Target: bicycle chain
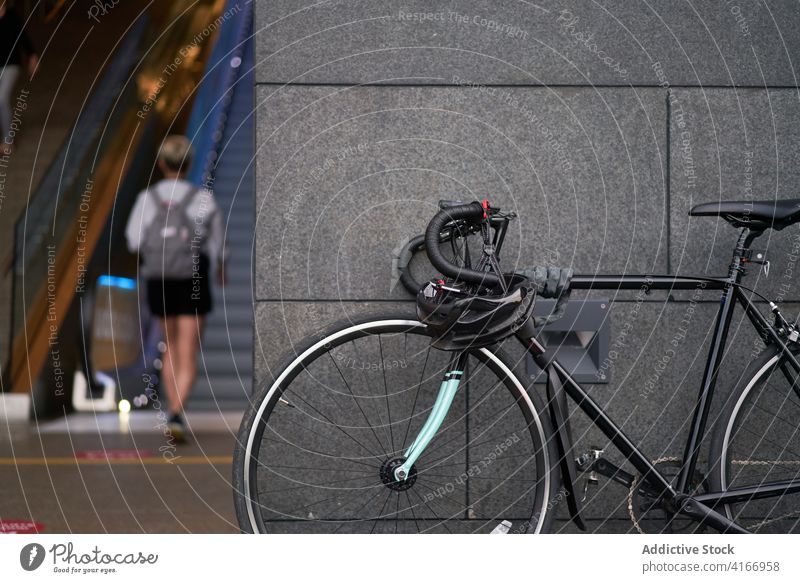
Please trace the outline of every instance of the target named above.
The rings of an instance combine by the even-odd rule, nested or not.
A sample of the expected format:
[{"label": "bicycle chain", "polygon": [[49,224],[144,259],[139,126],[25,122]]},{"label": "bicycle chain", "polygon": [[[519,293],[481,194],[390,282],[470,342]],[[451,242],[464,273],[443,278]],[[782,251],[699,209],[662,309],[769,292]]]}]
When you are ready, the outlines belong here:
[{"label": "bicycle chain", "polygon": [[[730,463],[737,465],[771,465],[794,466],[800,466],[800,460],[794,461],[766,460],[747,461],[743,460],[734,460]],[[789,518],[800,516],[800,511],[794,511],[778,517],[762,521],[749,526],[748,528],[754,529],[759,528],[772,523]]]},{"label": "bicycle chain", "polygon": [[[642,476],[638,472],[635,476],[627,495],[628,509],[629,516],[634,526],[639,534],[646,534],[642,528],[638,520],[635,515],[633,505],[633,500],[636,490],[638,489],[637,485]],[[654,466],[660,463],[671,462],[677,462],[681,461],[681,458],[675,457],[661,457],[651,462]]]},{"label": "bicycle chain", "polygon": [[796,466],[800,466],[800,460],[794,461],[766,460],[747,461],[743,460],[734,460],[730,463],[737,465],[773,465]]},{"label": "bicycle chain", "polygon": [[[641,479],[641,475],[637,473],[628,492],[627,499],[629,516],[638,533],[642,534],[646,534],[642,528],[634,513],[633,504],[633,500],[637,486],[638,481]],[[730,463],[737,465],[771,465],[800,466],[800,461],[760,460],[753,461],[749,460],[734,460]],[[785,515],[763,521],[750,526],[749,528],[753,528],[762,527],[777,521],[796,516],[800,516],[800,509]],[[660,463],[671,462],[680,462],[682,458],[676,457],[661,457],[651,462],[654,466]]]}]

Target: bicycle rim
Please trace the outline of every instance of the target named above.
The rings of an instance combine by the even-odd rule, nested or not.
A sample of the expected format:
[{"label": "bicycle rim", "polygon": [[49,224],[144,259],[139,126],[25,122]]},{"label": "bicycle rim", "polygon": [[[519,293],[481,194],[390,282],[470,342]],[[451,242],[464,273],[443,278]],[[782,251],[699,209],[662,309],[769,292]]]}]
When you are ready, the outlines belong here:
[{"label": "bicycle rim", "polygon": [[[718,486],[723,490],[770,484],[800,478],[800,397],[796,391],[798,379],[779,355],[773,354],[759,363],[754,374],[732,398],[722,429]],[[751,499],[724,507],[727,516],[752,532],[769,533],[783,533],[800,532],[800,494],[794,493],[760,499]]]},{"label": "bicycle rim", "polygon": [[290,361],[252,410],[249,428],[242,435],[243,490],[250,529],[257,532],[357,532],[380,533],[434,532],[439,533],[490,532],[506,520],[512,532],[542,531],[553,485],[546,420],[514,373],[490,349],[471,352],[465,376],[445,422],[414,468],[414,479],[400,485],[386,477],[393,463],[397,463],[426,419],[434,401],[450,355],[431,348],[423,325],[414,320],[388,319],[350,325],[319,340]]}]

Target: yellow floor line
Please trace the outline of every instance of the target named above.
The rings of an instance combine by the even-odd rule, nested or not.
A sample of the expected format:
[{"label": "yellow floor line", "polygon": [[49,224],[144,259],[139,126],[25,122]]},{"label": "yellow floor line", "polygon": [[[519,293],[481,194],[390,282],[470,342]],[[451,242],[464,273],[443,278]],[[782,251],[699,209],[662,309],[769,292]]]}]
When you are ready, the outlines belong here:
[{"label": "yellow floor line", "polygon": [[151,457],[108,459],[104,458],[96,459],[91,459],[68,457],[32,457],[0,458],[0,466],[47,465],[155,465],[204,465],[227,464],[232,463],[232,456],[183,456],[177,454],[172,457],[163,457],[157,454]]}]

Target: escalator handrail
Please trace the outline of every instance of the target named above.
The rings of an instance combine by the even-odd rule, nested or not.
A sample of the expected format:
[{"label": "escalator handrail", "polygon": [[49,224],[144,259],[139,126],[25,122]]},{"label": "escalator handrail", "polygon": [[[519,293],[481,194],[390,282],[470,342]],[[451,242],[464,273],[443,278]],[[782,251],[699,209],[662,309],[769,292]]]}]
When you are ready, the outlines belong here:
[{"label": "escalator handrail", "polygon": [[[233,90],[241,73],[242,57],[248,38],[252,33],[253,8],[250,2],[245,9],[235,14],[233,24],[230,28],[223,27],[215,45],[194,104],[187,130],[187,134],[193,142],[198,161],[189,172],[189,180],[199,186],[213,184],[214,172],[232,101]],[[241,0],[227,0],[226,12],[230,11],[235,4],[239,4]],[[238,59],[239,65],[235,67],[230,64],[234,59]]]}]

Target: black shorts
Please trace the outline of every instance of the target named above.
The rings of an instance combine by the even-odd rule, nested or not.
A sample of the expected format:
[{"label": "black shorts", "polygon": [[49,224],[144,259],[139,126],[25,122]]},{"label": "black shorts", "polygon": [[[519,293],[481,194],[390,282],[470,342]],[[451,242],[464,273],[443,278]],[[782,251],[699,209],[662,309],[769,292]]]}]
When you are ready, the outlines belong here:
[{"label": "black shorts", "polygon": [[209,279],[209,261],[207,256],[201,255],[198,276],[188,279],[147,280],[147,298],[149,308],[153,315],[159,317],[179,315],[204,315],[212,310],[213,305]]}]

